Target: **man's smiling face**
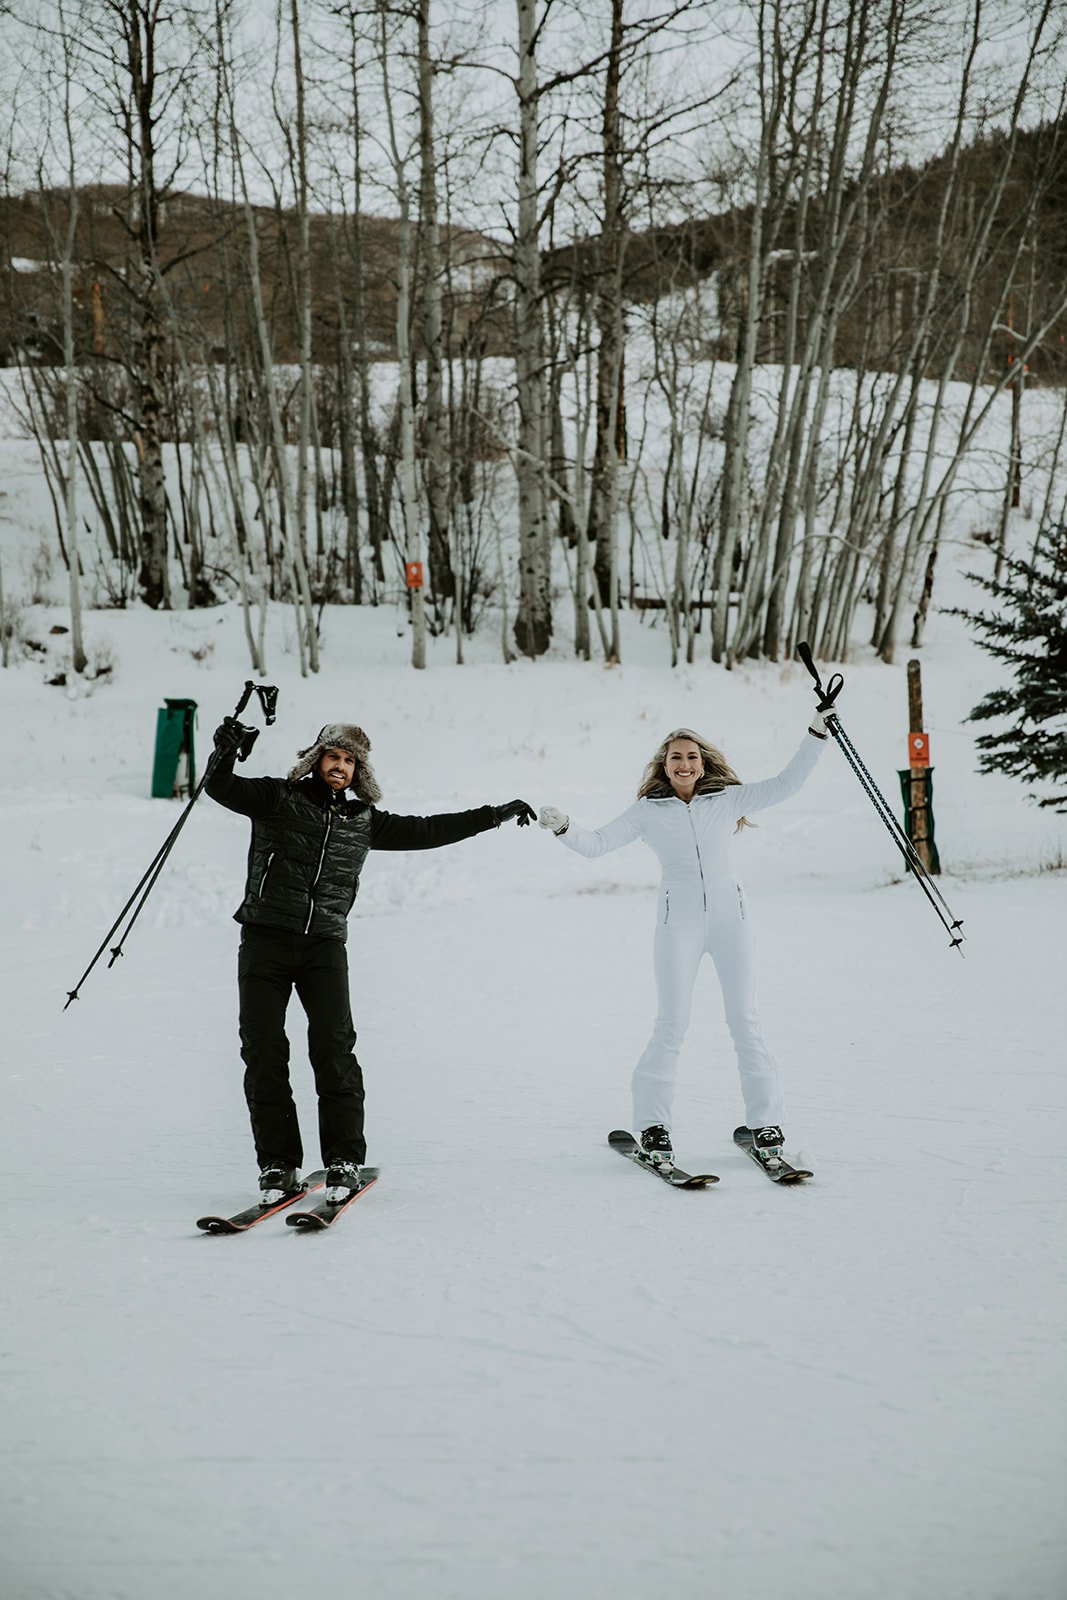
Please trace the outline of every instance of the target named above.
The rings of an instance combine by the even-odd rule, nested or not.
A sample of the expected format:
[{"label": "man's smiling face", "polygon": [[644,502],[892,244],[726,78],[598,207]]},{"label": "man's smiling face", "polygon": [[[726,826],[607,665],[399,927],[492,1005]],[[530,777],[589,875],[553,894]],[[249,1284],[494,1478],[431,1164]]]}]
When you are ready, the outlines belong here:
[{"label": "man's smiling face", "polygon": [[324,782],[337,793],[350,787],[354,774],[356,763],[355,758],[348,752],[332,746],[326,748],[319,760],[317,769]]}]

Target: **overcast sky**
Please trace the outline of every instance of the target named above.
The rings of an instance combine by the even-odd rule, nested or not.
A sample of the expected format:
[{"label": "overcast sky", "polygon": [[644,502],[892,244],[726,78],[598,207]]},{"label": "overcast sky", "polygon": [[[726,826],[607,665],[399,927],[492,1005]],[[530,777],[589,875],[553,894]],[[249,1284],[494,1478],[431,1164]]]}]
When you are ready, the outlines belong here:
[{"label": "overcast sky", "polygon": [[[517,26],[514,0],[437,0],[432,17],[434,54],[455,64],[435,79],[436,121],[448,159],[445,183],[454,190],[455,219],[493,232],[506,232],[514,193],[516,97],[512,84]],[[693,10],[657,43],[655,63],[642,75],[632,74],[623,89],[628,109],[638,116],[662,102],[680,113],[655,153],[659,170],[689,177],[738,155],[759,125],[753,4],[713,0]],[[919,159],[942,146],[949,133],[975,11],[965,0],[910,0],[915,32],[899,68],[894,159]],[[60,8],[53,0],[33,0],[0,18],[0,81],[14,113],[4,167],[9,190],[32,188],[42,167],[59,183],[66,179],[59,79],[42,83],[46,52],[27,24],[59,20]],[[244,55],[236,71],[240,124],[253,198],[270,201],[273,183],[284,180],[284,145],[277,118],[292,115],[289,9],[275,7],[246,6],[237,34]],[[320,205],[332,205],[352,166],[345,43],[327,4],[303,5],[309,119],[328,125],[311,164]],[[1043,5],[1020,0],[982,0],[982,39],[971,98],[974,126],[983,114],[1004,125],[1020,63]],[[62,12],[77,40],[73,56],[79,81],[71,97],[78,182],[125,181],[114,122],[99,103],[108,79],[91,53],[92,30],[77,25],[78,0],[65,1]],[[542,78],[571,68],[603,49],[610,12],[606,0],[553,0],[544,25],[539,56]],[[384,86],[367,44],[360,76],[361,112],[367,134],[364,209],[383,214],[396,210],[385,147]],[[545,101],[543,174],[550,172],[559,156],[596,148],[596,94],[578,89],[571,96],[563,122],[563,94]],[[1058,18],[1024,114],[1028,122],[1055,114],[1067,69]],[[397,53],[391,64],[392,102],[404,148],[412,150],[411,57]],[[185,140],[174,178],[178,187],[206,189],[203,146],[193,137]],[[209,125],[215,93],[207,70],[195,87],[200,128]],[[660,13],[654,0],[628,0],[627,22]],[[162,154],[174,155],[173,117],[165,114],[160,125]],[[180,58],[171,43],[161,53],[171,63]],[[712,186],[698,209],[715,205]]]}]

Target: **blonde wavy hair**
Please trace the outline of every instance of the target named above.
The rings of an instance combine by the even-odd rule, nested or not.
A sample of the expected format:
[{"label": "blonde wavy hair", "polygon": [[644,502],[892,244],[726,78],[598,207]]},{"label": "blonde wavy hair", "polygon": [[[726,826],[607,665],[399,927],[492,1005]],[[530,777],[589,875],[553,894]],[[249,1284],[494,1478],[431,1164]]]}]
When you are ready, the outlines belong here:
[{"label": "blonde wavy hair", "polygon": [[[718,793],[728,786],[739,785],[742,781],[731,767],[722,753],[694,730],[680,727],[667,734],[646,766],[637,794],[638,798],[659,798],[671,796],[674,792],[666,772],[665,761],[670,745],[677,740],[692,741],[699,749],[704,770],[694,789],[695,794]],[[735,831],[755,826],[743,815],[737,822]]]}]

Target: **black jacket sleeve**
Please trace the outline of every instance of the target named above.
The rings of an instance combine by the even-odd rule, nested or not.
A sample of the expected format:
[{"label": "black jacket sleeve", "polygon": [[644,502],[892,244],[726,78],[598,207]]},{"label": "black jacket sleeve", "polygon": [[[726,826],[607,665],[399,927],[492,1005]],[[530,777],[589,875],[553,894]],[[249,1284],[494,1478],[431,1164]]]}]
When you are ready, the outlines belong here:
[{"label": "black jacket sleeve", "polygon": [[265,817],[276,809],[278,802],[278,786],[272,778],[247,779],[236,776],[233,771],[234,756],[227,760],[217,762],[204,787],[210,797],[228,809],[254,819]]},{"label": "black jacket sleeve", "polygon": [[380,850],[407,850],[430,849],[453,844],[497,826],[491,805],[462,812],[429,816],[399,816],[371,807],[372,823],[370,848]]}]

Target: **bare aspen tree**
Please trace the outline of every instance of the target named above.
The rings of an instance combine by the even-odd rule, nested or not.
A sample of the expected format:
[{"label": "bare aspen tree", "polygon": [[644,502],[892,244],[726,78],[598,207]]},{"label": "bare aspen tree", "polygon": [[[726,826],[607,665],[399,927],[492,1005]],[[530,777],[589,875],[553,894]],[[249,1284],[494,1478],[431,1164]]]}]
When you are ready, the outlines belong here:
[{"label": "bare aspen tree", "polygon": [[[397,226],[397,291],[396,328],[398,375],[397,415],[400,434],[399,490],[405,535],[405,561],[408,566],[422,562],[415,442],[415,405],[412,374],[411,325],[413,293],[412,255],[413,237],[406,153],[400,149],[389,66],[391,48],[387,26],[388,12],[384,0],[379,0],[379,44],[388,150],[399,216]],[[408,587],[412,629],[412,666],[421,669],[426,667],[426,615],[422,585]]]},{"label": "bare aspen tree", "polygon": [[[883,479],[891,448],[898,439],[902,440],[892,504],[880,556],[873,644],[882,636],[891,599],[895,567],[895,538],[904,516],[902,500],[923,393],[923,379],[937,335],[937,309],[944,290],[945,262],[952,221],[960,200],[961,167],[967,118],[970,110],[970,83],[980,42],[981,4],[974,8],[967,49],[963,61],[952,136],[947,149],[947,169],[943,177],[928,269],[920,278],[924,285],[921,304],[914,306],[906,347],[896,360],[897,376],[876,417],[863,473],[857,473],[852,505],[851,528],[859,549],[864,547],[881,502]],[[835,649],[850,630],[852,603],[847,601],[827,622],[823,648]],[[845,599],[843,585],[838,592]]]},{"label": "bare aspen tree", "polygon": [[72,277],[77,234],[78,206],[76,147],[71,105],[73,87],[72,56],[74,40],[68,30],[64,5],[59,1],[59,33],[62,56],[61,111],[67,173],[68,219],[61,269],[66,405],[66,430],[67,452],[65,509],[73,671],[79,675],[85,672],[87,660],[83,642],[77,498],[79,435],[78,394]]},{"label": "bare aspen tree", "polygon": [[[219,62],[219,91],[225,97],[230,135],[233,146],[233,168],[244,219],[247,256],[247,281],[269,425],[269,434],[278,481],[277,498],[281,509],[279,532],[291,581],[301,675],[319,671],[318,633],[307,565],[299,540],[293,540],[292,529],[296,523],[287,444],[279,406],[273,349],[263,300],[258,231],[246,176],[241,134],[238,128],[231,77],[224,61]],[[269,516],[261,488],[265,524]]]},{"label": "bare aspen tree", "polygon": [[337,324],[337,347],[339,406],[339,446],[341,458],[342,487],[346,528],[345,574],[353,602],[358,605],[364,601],[364,584],[360,551],[360,496],[355,444],[355,420],[357,412],[356,380],[352,355],[352,338],[342,277],[342,228],[338,228],[335,245],[331,251]]},{"label": "bare aspen tree", "polygon": [[175,86],[161,84],[158,68],[165,33],[172,20],[157,0],[98,0],[100,19],[96,30],[97,42],[124,77],[124,94],[115,107],[130,166],[130,206],[125,221],[131,246],[132,297],[134,320],[130,375],[135,385],[137,424],[134,436],[137,460],[140,560],[139,582],[142,599],[153,608],[171,605],[167,562],[167,500],[163,453],[167,353],[164,315],[160,297],[158,264],[162,222],[162,199],[165,188],[158,171],[157,146],[161,115],[160,90],[170,102]]},{"label": "bare aspen tree", "polygon": [[596,535],[596,575],[610,614],[610,659],[620,659],[617,503],[618,462],[620,449],[620,391],[623,354],[622,279],[625,229],[622,161],[620,91],[624,31],[623,0],[611,0],[609,45],[606,64],[601,125],[602,153],[603,214],[601,237],[602,258],[599,267],[596,298],[598,345],[597,374],[597,419],[592,502]]},{"label": "bare aspen tree", "polygon": [[[773,81],[768,97],[772,133],[781,126],[791,138],[784,158],[774,142],[769,149],[765,185],[765,204],[751,248],[745,309],[743,362],[738,360],[741,396],[749,395],[758,334],[764,319],[768,277],[788,265],[789,281],[787,304],[768,353],[781,359],[781,372],[773,434],[761,472],[760,509],[744,556],[745,573],[735,627],[726,657],[730,666],[753,645],[767,588],[772,523],[779,503],[792,421],[795,432],[797,415],[795,374],[801,298],[807,260],[806,229],[820,146],[816,131],[823,98],[821,90],[827,30],[818,26],[818,7],[774,5],[767,49],[760,38],[761,64],[766,54]],[[736,523],[741,508],[736,499],[736,482],[743,462],[733,463],[728,438],[722,500]],[[803,110],[805,74],[810,67],[813,38],[817,39],[814,82],[810,91],[810,110]],[[790,203],[793,215],[790,245],[776,247]],[[716,596],[715,607],[721,619],[732,595]],[[727,424],[734,426],[734,395],[732,390]],[[759,188],[763,166],[762,152],[755,179]],[[727,522],[724,509],[720,542],[726,536]],[[716,648],[713,622],[713,656]]]},{"label": "bare aspen tree", "polygon": [[[1013,345],[1016,335],[1015,294],[1009,288],[1006,305],[1004,330],[1010,343],[1007,353],[1007,364],[1012,370],[1009,391],[1011,400],[1009,448],[1004,490],[1001,502],[994,581],[1000,583],[1008,546],[1013,510],[1019,508],[1021,500],[1022,462],[1022,410],[1026,365],[1018,360]],[[1023,322],[1029,326],[1033,313],[1033,253],[1031,249],[1030,291],[1027,297],[1027,313]]]},{"label": "bare aspen tree", "polygon": [[787,93],[782,70],[786,52],[782,34],[781,6],[777,1],[770,7],[772,22],[769,40],[762,24],[758,31],[757,81],[760,110],[760,136],[753,156],[751,225],[744,268],[742,300],[738,323],[735,370],[724,420],[724,464],[719,503],[719,531],[714,568],[711,628],[711,659],[721,661],[726,655],[735,559],[743,527],[751,398],[766,269],[765,217],[772,188],[772,170]]},{"label": "bare aspen tree", "polygon": [[[608,659],[619,659],[623,566],[620,526],[624,510],[632,510],[637,492],[636,475],[629,460],[626,425],[626,316],[631,295],[629,250],[635,216],[642,210],[654,221],[661,187],[668,206],[676,212],[683,187],[676,170],[659,170],[662,151],[684,148],[684,136],[695,127],[707,128],[709,108],[723,91],[723,83],[701,79],[690,93],[685,75],[673,70],[679,57],[702,36],[704,8],[692,0],[627,18],[625,0],[613,0],[605,16],[605,38],[593,35],[591,56],[545,82],[546,92],[566,83],[574,100],[573,118],[594,147],[596,155],[575,159],[578,195],[588,185],[582,170],[587,167],[596,187],[596,200],[571,202],[576,227],[586,207],[594,214],[592,237],[573,246],[579,294],[587,299],[596,352],[596,427],[590,489],[582,494],[589,507],[589,531],[597,551],[590,586],[609,614]],[[633,515],[629,518],[631,554],[638,538]],[[575,474],[587,469],[576,459]]]},{"label": "bare aspen tree", "polygon": [[448,432],[443,383],[442,275],[438,219],[437,164],[433,92],[435,68],[430,43],[430,0],[417,0],[419,135],[419,244],[422,273],[423,352],[425,363],[425,390],[423,406],[424,461],[430,566],[435,597],[455,598],[455,580],[450,559],[450,517]]},{"label": "bare aspen tree", "polygon": [[591,608],[596,620],[604,659],[612,659],[612,647],[604,601],[596,573],[593,531],[593,478],[585,470],[590,438],[596,438],[596,394],[597,360],[588,320],[590,308],[580,300],[573,334],[574,346],[570,360],[570,377],[574,400],[575,464],[571,510],[576,533],[575,607],[576,611],[576,651],[585,659],[591,659],[588,617]]},{"label": "bare aspen tree", "polygon": [[305,89],[299,0],[290,0],[290,22],[292,41],[295,102],[295,140],[294,159],[298,235],[295,298],[299,348],[300,394],[296,489],[296,537],[305,565],[308,561],[307,520],[308,496],[308,458],[311,442],[313,373],[312,358],[312,322]]},{"label": "bare aspen tree", "polygon": [[[62,366],[45,378],[31,363],[23,364],[23,386],[27,407],[26,420],[35,438],[54,507],[61,551],[67,568],[73,671],[82,675],[87,665],[83,634],[77,493],[82,445],[79,409],[81,380],[75,310],[74,282],[79,233],[78,138],[74,110],[77,84],[78,46],[85,17],[69,14],[63,0],[58,0],[54,29],[35,28],[31,36],[36,70],[41,120],[37,129],[37,179],[42,221],[51,258],[58,268],[57,318],[61,335]],[[54,159],[66,180],[63,188],[50,188],[45,167]]]},{"label": "bare aspen tree", "polygon": [[[584,467],[589,436],[595,424],[595,404],[590,388],[593,372],[589,351],[586,297],[577,290],[573,277],[566,290],[558,288],[546,300],[550,363],[549,402],[550,468],[560,512],[560,537],[568,548],[573,544],[576,559],[573,580],[575,652],[580,659],[591,660],[590,611],[592,601],[602,630],[602,639],[608,651],[597,590],[590,536],[590,500]],[[565,395],[570,398],[574,439],[574,469],[572,474],[564,436],[563,407]]]},{"label": "bare aspen tree", "polygon": [[[235,435],[230,363],[244,364],[236,336],[225,339],[225,364],[220,366],[210,333],[201,318],[191,323],[188,314],[182,320],[184,337],[174,341],[189,406],[189,444],[194,466],[194,480],[202,481],[205,500],[215,499],[209,516],[214,530],[218,521],[223,526],[228,570],[235,573],[244,632],[253,672],[267,674],[266,637],[269,591],[268,552],[261,557],[248,530],[239,449]],[[217,2],[202,49],[213,58],[214,78],[211,116],[200,130],[205,184],[217,207],[216,235],[228,323],[232,294],[228,264],[232,241],[227,236],[231,228],[234,191],[233,142],[226,122],[229,37],[225,4]],[[231,156],[229,179],[223,198],[221,178],[228,150]],[[172,301],[168,310],[175,325],[182,314]]]},{"label": "bare aspen tree", "polygon": [[348,283],[352,309],[352,334],[356,352],[355,371],[358,403],[357,412],[368,542],[371,546],[373,593],[376,604],[379,585],[385,581],[382,548],[386,530],[382,486],[378,460],[379,442],[373,422],[367,325],[362,204],[364,173],[364,121],[361,106],[359,9],[351,4],[334,10],[336,15],[342,16],[346,27],[347,59],[348,130],[352,164],[350,174],[341,173],[342,182],[350,176],[352,199],[351,213],[345,219],[344,236],[349,269]]},{"label": "bare aspen tree", "polygon": [[[764,627],[763,650],[772,659],[779,659],[783,641],[788,573],[793,549],[801,464],[813,474],[817,459],[810,447],[820,436],[827,390],[826,377],[834,366],[837,322],[857,289],[861,256],[855,247],[846,260],[846,248],[862,235],[867,193],[876,171],[876,158],[883,139],[883,122],[895,71],[906,0],[861,2],[849,8],[839,49],[834,52],[841,76],[821,198],[822,217],[810,265],[811,289],[806,310],[806,330],[789,404],[790,419],[781,443],[786,453]],[[813,97],[816,104],[822,100],[823,54],[830,42],[820,30],[818,42],[819,60]],[[860,156],[854,167],[848,160],[855,124],[861,117],[866,129]],[[862,91],[873,65],[876,76],[870,100]],[[803,234],[797,246],[803,261]],[[794,274],[801,264],[794,256]]]},{"label": "bare aspen tree", "polygon": [[[897,635],[923,534],[936,514],[936,501],[950,489],[962,459],[961,445],[969,430],[969,416],[965,416],[955,452],[938,490],[931,496],[931,483],[935,470],[937,437],[943,417],[946,389],[957,368],[973,315],[978,275],[993,235],[1018,142],[1021,112],[1031,81],[1031,77],[1053,10],[1053,0],[1043,0],[1034,22],[1025,63],[1018,74],[1009,125],[996,175],[986,188],[966,245],[966,255],[953,286],[954,315],[947,348],[940,353],[941,372],[923,456],[921,482],[906,527],[900,561],[900,574],[878,645],[879,654],[890,663],[894,658]],[[1017,352],[1023,361],[1045,330],[1038,328]],[[973,404],[985,361],[977,361],[968,412]],[[1006,288],[997,300],[993,320],[997,321],[1012,279],[1010,268]],[[1017,235],[1016,259],[1021,252],[1025,238],[1025,228]],[[976,4],[974,30],[977,34],[979,12]],[[986,342],[992,336],[991,326],[985,330]],[[1049,325],[1059,314],[1054,310]]]},{"label": "bare aspen tree", "polygon": [[708,438],[713,429],[712,398],[717,369],[715,360],[706,358],[710,343],[704,326],[705,314],[700,289],[688,291],[677,284],[672,274],[667,280],[673,291],[652,306],[649,316],[652,356],[650,392],[662,394],[667,425],[667,446],[662,468],[659,550],[666,553],[673,541],[673,569],[663,574],[662,589],[671,640],[672,666],[681,658],[690,663],[695,659],[698,590],[701,586],[699,569],[707,555],[699,523],[699,504],[713,501],[713,487],[706,479]]},{"label": "bare aspen tree", "polygon": [[514,633],[517,648],[527,656],[541,656],[548,648],[552,633],[549,526],[544,481],[546,402],[544,335],[540,272],[538,154],[540,89],[538,85],[536,0],[517,0],[518,40],[518,68],[515,86],[518,99],[518,127],[517,222],[513,251],[516,386],[518,410],[518,448],[514,457],[518,491],[519,597]]}]

